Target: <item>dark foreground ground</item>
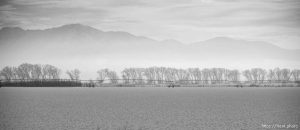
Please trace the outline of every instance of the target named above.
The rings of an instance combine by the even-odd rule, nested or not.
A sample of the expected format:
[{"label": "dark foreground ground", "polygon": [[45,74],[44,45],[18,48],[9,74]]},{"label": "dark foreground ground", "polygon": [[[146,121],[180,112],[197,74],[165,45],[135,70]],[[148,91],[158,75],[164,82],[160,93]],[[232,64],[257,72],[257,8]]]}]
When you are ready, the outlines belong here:
[{"label": "dark foreground ground", "polygon": [[195,88],[142,88],[137,87],[133,88],[0,88],[0,129],[6,130],[65,130],[107,130],[153,130],[190,130],[194,129],[213,130],[239,130],[276,129],[288,129],[293,130],[300,127],[300,88]]}]

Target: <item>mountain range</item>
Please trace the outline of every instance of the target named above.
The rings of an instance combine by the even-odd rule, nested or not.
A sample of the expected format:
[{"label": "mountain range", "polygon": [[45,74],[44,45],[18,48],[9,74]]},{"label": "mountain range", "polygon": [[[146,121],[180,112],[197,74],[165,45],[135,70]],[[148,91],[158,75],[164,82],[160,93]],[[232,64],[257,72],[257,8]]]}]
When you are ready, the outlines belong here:
[{"label": "mountain range", "polygon": [[[89,26],[78,24],[69,24],[63,26],[41,30],[27,30],[17,27],[5,27],[0,30],[0,48],[1,54],[0,58],[2,66],[10,64],[16,64],[24,62],[44,63],[65,64],[69,63],[75,65],[84,64],[95,64],[99,66],[121,65],[128,66],[149,66],[162,65],[171,66],[202,65],[206,67],[220,66],[223,64],[238,66],[245,64],[256,62],[256,65],[268,66],[268,61],[278,61],[278,66],[282,65],[291,64],[295,67],[299,67],[299,62],[300,50],[292,50],[284,49],[267,42],[259,41],[250,41],[242,40],[226,37],[217,37],[203,41],[188,44],[184,44],[178,41],[171,39],[162,41],[158,41],[144,36],[137,36],[127,32],[117,31],[102,31]],[[274,62],[270,63],[274,65]]]}]

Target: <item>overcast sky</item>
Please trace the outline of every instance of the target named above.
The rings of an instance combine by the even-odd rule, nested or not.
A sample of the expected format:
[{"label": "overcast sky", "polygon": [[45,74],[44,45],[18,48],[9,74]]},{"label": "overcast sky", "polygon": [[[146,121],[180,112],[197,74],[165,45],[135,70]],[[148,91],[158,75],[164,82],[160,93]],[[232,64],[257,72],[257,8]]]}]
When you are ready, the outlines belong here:
[{"label": "overcast sky", "polygon": [[204,40],[218,36],[225,36],[242,39],[251,40],[261,40],[271,42],[281,47],[288,48],[300,48],[300,0],[0,0],[0,27],[11,26],[18,26],[27,29],[41,29],[55,27],[72,23],[79,23],[91,26],[106,31],[110,30],[125,31],[137,35],[146,36],[157,40],[170,39],[175,39],[185,43],[194,42]]}]

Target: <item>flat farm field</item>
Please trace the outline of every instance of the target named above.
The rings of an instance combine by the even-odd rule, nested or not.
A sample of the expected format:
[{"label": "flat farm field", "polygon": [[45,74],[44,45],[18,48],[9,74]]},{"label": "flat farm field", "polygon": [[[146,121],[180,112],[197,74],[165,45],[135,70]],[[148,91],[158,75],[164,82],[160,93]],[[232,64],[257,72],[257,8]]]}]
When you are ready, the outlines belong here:
[{"label": "flat farm field", "polygon": [[300,114],[300,88],[293,88],[289,87],[281,88],[179,88],[145,88],[141,87],[123,88],[112,87],[110,88],[0,88],[0,129],[7,130],[107,130],[199,130],[233,130],[286,129],[292,130],[299,128]]}]

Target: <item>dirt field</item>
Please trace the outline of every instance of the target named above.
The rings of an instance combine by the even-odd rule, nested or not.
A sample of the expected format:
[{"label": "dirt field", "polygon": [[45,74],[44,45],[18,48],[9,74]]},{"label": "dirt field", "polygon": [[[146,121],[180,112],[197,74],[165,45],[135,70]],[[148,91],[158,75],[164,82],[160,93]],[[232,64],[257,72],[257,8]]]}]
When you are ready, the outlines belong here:
[{"label": "dirt field", "polygon": [[4,130],[32,130],[30,129],[39,130],[78,130],[108,130],[112,129],[125,130],[185,130],[199,129],[208,130],[245,130],[268,129],[288,129],[299,128],[300,114],[300,88],[141,88],[137,87],[135,88],[0,88],[0,128]]}]

